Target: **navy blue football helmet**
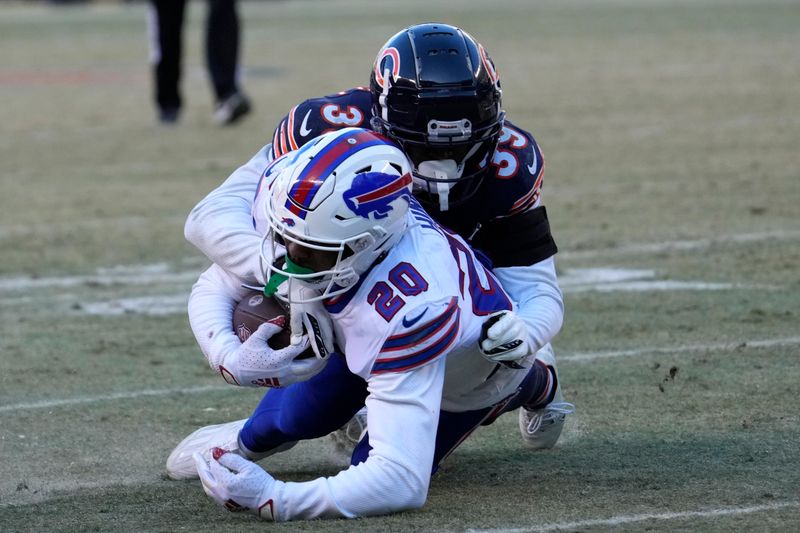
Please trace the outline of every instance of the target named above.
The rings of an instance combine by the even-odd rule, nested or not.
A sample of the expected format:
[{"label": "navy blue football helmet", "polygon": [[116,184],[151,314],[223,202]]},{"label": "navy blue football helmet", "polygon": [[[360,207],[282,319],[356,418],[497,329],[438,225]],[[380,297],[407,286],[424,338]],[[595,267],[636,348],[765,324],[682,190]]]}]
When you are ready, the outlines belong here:
[{"label": "navy blue football helmet", "polygon": [[496,146],[505,115],[501,107],[501,91],[499,79],[493,63],[485,49],[466,32],[453,26],[437,23],[425,23],[406,28],[389,39],[377,56],[370,79],[370,90],[373,96],[372,128],[397,142],[409,157],[414,167],[415,195],[428,207],[443,211],[466,200],[475,193]]}]

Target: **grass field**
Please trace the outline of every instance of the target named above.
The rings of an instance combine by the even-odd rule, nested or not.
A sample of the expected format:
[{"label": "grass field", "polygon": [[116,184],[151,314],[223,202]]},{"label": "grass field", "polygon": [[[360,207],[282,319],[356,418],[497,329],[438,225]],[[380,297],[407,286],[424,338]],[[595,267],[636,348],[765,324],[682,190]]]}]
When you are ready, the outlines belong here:
[{"label": "grass field", "polygon": [[[13,3],[0,6],[0,514],[0,531],[203,531],[234,530],[419,531],[800,531],[800,35],[800,3],[793,1],[529,0],[440,2],[424,1],[298,0],[243,3],[245,88],[254,99],[256,113],[235,129],[214,128],[201,44],[204,2],[191,4],[184,88],[187,107],[177,128],[159,128],[151,105],[144,4],[59,8]],[[369,519],[272,525],[222,511],[206,498],[198,483],[165,480],[164,459],[180,438],[199,426],[248,416],[261,393],[229,387],[209,371],[188,327],[184,306],[192,283],[207,262],[182,239],[183,219],[195,203],[268,140],[275,122],[298,100],[366,83],[374,54],[389,35],[410,23],[436,19],[464,26],[488,48],[500,69],[508,116],[537,136],[548,162],[544,198],[560,250],[558,262],[567,308],[565,326],[555,342],[565,394],[577,407],[556,450],[533,454],[524,448],[512,416],[481,430],[454,454],[433,481],[428,502],[422,511]],[[308,442],[263,464],[278,479],[303,480],[338,471],[325,440]]]}]

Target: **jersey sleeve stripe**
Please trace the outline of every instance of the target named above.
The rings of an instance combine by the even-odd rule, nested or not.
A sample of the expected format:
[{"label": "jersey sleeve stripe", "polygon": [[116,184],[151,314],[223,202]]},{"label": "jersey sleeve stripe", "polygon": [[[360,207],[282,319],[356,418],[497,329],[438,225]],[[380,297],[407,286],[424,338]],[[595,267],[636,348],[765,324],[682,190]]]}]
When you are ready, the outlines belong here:
[{"label": "jersey sleeve stripe", "polygon": [[279,138],[282,122],[275,130],[272,142],[272,146],[273,158],[276,159],[284,154],[280,150],[280,145]]},{"label": "jersey sleeve stripe", "polygon": [[437,332],[441,330],[457,311],[456,298],[453,297],[445,310],[440,316],[421,325],[417,328],[411,331],[391,336],[386,340],[381,349],[381,353],[406,349],[416,346],[428,339]]},{"label": "jersey sleeve stripe", "polygon": [[515,202],[512,206],[512,210],[516,210],[524,205],[529,203],[531,196],[535,196],[539,189],[540,189],[544,174],[546,163],[537,145],[533,144],[534,165],[538,166],[538,171],[532,189],[524,196]]},{"label": "jersey sleeve stripe", "polygon": [[542,165],[536,180],[531,190],[522,198],[513,205],[509,215],[517,214],[517,213],[525,211],[534,205],[540,197],[541,187],[543,180],[545,168],[545,163],[542,159]]},{"label": "jersey sleeve stripe", "polygon": [[285,120],[281,123],[280,130],[280,146],[282,154],[286,153],[290,150],[287,148],[286,137],[286,122]]},{"label": "jersey sleeve stripe", "polygon": [[297,106],[293,107],[288,116],[288,122],[287,131],[288,143],[291,151],[298,149],[298,145],[294,137],[295,117]]},{"label": "jersey sleeve stripe", "polygon": [[455,317],[446,333],[435,343],[427,347],[403,357],[387,359],[377,359],[373,365],[372,374],[405,371],[424,364],[432,360],[447,350],[453,343],[457,337],[460,323],[460,311],[457,311]]}]

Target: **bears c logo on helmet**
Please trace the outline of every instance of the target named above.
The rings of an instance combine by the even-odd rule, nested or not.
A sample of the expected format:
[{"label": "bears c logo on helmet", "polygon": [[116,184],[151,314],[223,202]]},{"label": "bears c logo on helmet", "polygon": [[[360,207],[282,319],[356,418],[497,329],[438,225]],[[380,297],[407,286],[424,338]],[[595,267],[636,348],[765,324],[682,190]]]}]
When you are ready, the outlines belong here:
[{"label": "bears c logo on helmet", "polygon": [[388,47],[381,51],[376,59],[375,66],[375,74],[377,83],[382,87],[386,88],[386,81],[383,76],[383,73],[387,68],[390,72],[393,79],[399,75],[400,67],[400,56],[398,50],[393,47]]}]

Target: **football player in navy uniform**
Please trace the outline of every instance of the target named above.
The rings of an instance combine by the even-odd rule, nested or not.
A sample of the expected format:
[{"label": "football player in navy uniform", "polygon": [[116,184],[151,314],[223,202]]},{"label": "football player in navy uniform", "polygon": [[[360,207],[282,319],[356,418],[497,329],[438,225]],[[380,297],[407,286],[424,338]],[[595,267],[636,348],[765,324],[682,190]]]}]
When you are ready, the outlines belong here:
[{"label": "football player in navy uniform", "polygon": [[[557,251],[541,196],[545,163],[534,137],[505,118],[502,108],[499,76],[487,51],[465,31],[445,24],[429,23],[408,27],[390,38],[378,54],[371,75],[369,88],[360,87],[297,104],[279,124],[270,143],[193,208],[185,227],[185,236],[219,267],[245,283],[264,286],[265,281],[257,252],[262,236],[254,229],[252,213],[255,190],[269,164],[282,155],[300,148],[323,133],[348,127],[370,128],[398,144],[412,162],[413,194],[437,222],[462,236],[485,260],[515,304],[515,312],[504,311],[488,318],[480,347],[485,357],[499,366],[516,366],[532,353],[549,368],[553,385],[550,396],[536,405],[522,405],[518,414],[521,436],[533,449],[554,447],[572,406],[563,400],[550,341],[562,327],[563,302],[556,275],[554,256]],[[326,435],[345,422],[325,415],[325,408],[358,384],[360,378],[341,369],[336,375],[330,365],[309,380],[269,392],[259,408],[276,410],[303,402],[308,408],[308,423],[300,423],[295,416],[292,427],[245,425],[245,420],[200,429],[185,439],[171,454],[166,466],[170,476],[177,479],[197,477],[191,453],[216,446],[231,449],[244,442],[248,450],[279,451],[299,440]],[[215,362],[226,361],[229,365],[253,352],[253,343],[261,342],[258,350],[270,350],[265,341],[254,336],[243,345],[231,329],[231,294],[215,289],[214,275],[206,273],[194,287],[189,305],[190,321],[199,345],[215,369],[224,374]],[[329,391],[313,405],[307,404],[310,389]],[[353,404],[352,414],[361,406]]]}]

